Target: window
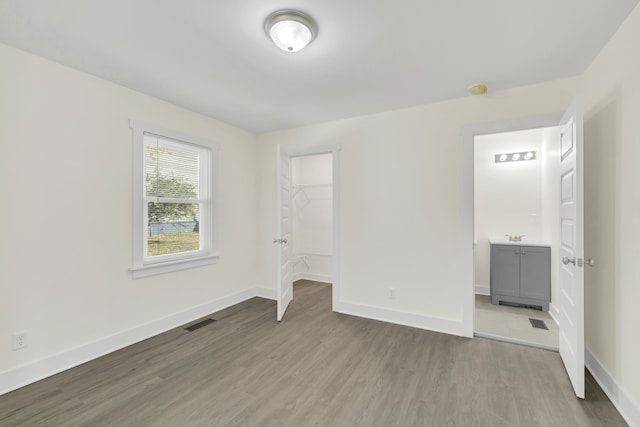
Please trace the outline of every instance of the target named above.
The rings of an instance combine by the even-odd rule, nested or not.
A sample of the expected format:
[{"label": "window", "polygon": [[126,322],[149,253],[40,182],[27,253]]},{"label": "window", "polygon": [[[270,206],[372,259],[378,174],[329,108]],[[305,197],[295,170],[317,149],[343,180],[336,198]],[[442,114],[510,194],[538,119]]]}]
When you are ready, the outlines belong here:
[{"label": "window", "polygon": [[134,134],[133,219],[133,266],[131,270],[134,278],[164,273],[214,263],[218,258],[215,220],[216,194],[214,190],[217,162],[217,146],[211,142],[200,140],[136,121],[130,121]]}]

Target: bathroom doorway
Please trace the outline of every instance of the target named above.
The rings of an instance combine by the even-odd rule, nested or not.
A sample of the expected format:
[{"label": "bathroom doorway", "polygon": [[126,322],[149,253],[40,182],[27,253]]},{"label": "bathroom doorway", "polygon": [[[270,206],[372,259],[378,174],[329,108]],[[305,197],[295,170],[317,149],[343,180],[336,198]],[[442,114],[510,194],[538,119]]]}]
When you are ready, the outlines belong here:
[{"label": "bathroom doorway", "polygon": [[559,224],[557,202],[559,194],[556,178],[559,168],[559,126],[474,136],[474,231],[475,335],[483,337],[558,351],[558,320],[559,311],[554,303],[557,299],[557,267],[555,263],[559,239]]}]

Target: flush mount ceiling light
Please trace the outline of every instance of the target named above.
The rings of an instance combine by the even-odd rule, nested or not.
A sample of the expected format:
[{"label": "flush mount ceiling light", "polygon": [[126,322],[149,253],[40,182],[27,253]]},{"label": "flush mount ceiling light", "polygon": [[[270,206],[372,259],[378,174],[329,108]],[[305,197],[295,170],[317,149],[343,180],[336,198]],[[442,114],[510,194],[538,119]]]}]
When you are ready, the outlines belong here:
[{"label": "flush mount ceiling light", "polygon": [[289,9],[285,9],[274,12],[265,19],[264,27],[265,31],[275,44],[279,48],[287,52],[296,52],[302,49],[314,40],[318,32],[317,26],[311,17],[299,11]]}]

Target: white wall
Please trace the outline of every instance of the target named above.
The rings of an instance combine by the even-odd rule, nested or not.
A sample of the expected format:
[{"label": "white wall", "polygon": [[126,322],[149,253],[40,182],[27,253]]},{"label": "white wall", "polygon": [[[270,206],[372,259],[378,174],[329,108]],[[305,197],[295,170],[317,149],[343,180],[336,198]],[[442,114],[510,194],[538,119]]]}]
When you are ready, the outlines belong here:
[{"label": "white wall", "polygon": [[587,360],[602,382],[611,381],[610,392],[619,403],[631,424],[640,425],[640,343],[638,329],[640,322],[640,270],[637,263],[640,258],[640,168],[637,163],[640,158],[640,54],[640,6],[636,8],[590,66],[583,77],[583,89],[585,104],[585,256],[596,259],[596,266],[585,269],[585,303]]},{"label": "white wall", "polygon": [[330,283],[332,278],[332,253],[333,249],[332,206],[332,154],[322,154],[292,158],[292,173],[293,196],[292,205],[292,245],[294,257],[294,280],[304,279],[315,280]]},{"label": "white wall", "polygon": [[[475,285],[481,287],[488,288],[490,284],[490,239],[506,239],[505,234],[516,235],[526,235],[523,240],[542,240],[542,226],[541,222],[542,192],[542,129],[476,136],[474,144],[474,197],[475,221],[474,232],[477,243],[475,251]],[[494,159],[495,154],[517,152],[536,151],[536,159],[527,161],[496,163]]]},{"label": "white wall", "polygon": [[[178,320],[188,321],[183,313],[197,314],[203,305],[240,298],[243,291],[256,286],[256,214],[255,135],[156,99],[0,44],[0,140],[3,148],[0,157],[0,179],[2,239],[0,246],[0,393],[8,387],[45,373],[47,362],[54,370],[77,357],[89,358],[159,331],[158,320],[166,330]],[[188,134],[217,142],[220,147],[219,198],[220,262],[213,265],[133,281],[128,271],[132,260],[131,182],[132,170],[132,132],[129,126],[129,118],[140,119]],[[11,352],[11,335],[19,331],[28,331],[29,348]],[[38,361],[46,361],[34,368],[29,367]]]},{"label": "white wall", "polygon": [[[341,144],[341,271],[338,310],[464,335],[463,307],[471,292],[472,280],[466,277],[464,261],[461,256],[468,246],[463,230],[466,219],[463,215],[463,153],[460,130],[468,125],[564,111],[578,90],[579,79],[571,78],[478,97],[468,97],[446,102],[260,135],[258,147],[259,284],[275,289],[276,257],[271,241],[275,232],[275,146],[279,143],[287,147],[310,147],[328,144]],[[395,300],[389,298],[389,287],[396,288]]]}]

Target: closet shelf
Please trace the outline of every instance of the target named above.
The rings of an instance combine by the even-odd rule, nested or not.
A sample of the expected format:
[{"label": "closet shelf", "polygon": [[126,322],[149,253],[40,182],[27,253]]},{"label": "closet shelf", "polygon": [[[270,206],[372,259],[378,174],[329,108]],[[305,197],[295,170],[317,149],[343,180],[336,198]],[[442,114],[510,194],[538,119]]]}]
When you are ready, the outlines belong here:
[{"label": "closet shelf", "polygon": [[292,186],[295,188],[302,188],[300,189],[307,188],[313,188],[328,187],[332,187],[332,184],[330,183],[328,184],[311,184],[307,185],[301,184],[296,184]]},{"label": "closet shelf", "polygon": [[308,261],[308,257],[305,255],[301,255],[303,256],[300,256],[292,262],[294,266],[301,262],[303,262],[306,266],[307,270],[311,269],[310,268],[310,265]]},{"label": "closet shelf", "polygon": [[309,252],[308,252],[298,252],[296,255],[300,257],[315,256],[328,257],[332,257],[332,254],[330,253]]},{"label": "closet shelf", "polygon": [[[310,185],[293,185],[292,187],[294,190],[292,194],[292,198],[301,210],[305,208],[311,201],[311,198],[305,189],[318,188],[331,188],[333,184],[314,184]],[[300,195],[303,197],[298,197]]]}]

